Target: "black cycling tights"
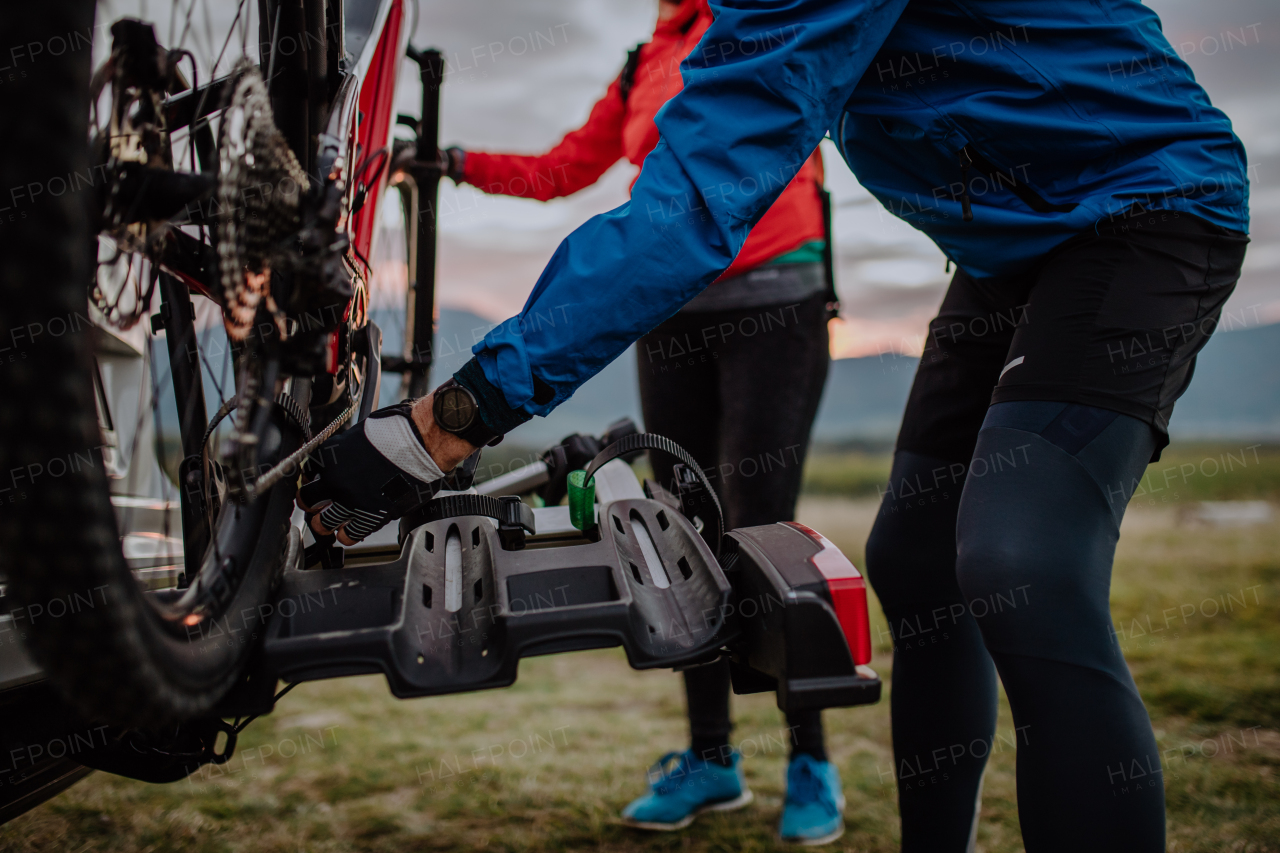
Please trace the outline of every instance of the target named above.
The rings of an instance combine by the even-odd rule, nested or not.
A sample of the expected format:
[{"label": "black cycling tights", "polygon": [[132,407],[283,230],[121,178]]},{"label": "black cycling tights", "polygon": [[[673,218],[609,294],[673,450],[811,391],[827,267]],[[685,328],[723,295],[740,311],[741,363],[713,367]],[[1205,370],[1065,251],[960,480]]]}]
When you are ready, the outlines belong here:
[{"label": "black cycling tights", "polygon": [[[1164,850],[1164,802],[1158,750],[1148,717],[1115,638],[1108,607],[1111,567],[1123,510],[1156,445],[1150,427],[1140,420],[1099,409],[1059,403],[1013,402],[990,408],[969,466],[902,451],[895,455],[892,479],[867,546],[868,573],[895,636],[891,712],[904,853],[950,853],[971,847],[987,755],[1016,747],[1019,814],[1027,853],[1052,851],[1150,853]],[[1009,696],[1014,730],[996,732],[996,671]]]},{"label": "black cycling tights", "polygon": [[[723,659],[714,663],[684,671],[684,678],[691,737],[690,751],[706,760],[728,766],[733,752],[730,742],[730,734],[733,728],[730,706],[731,679],[728,661]],[[793,760],[801,752],[821,761],[827,761],[823,724],[819,710],[786,713],[790,756]]]},{"label": "black cycling tights", "polygon": [[[793,520],[810,432],[829,366],[826,296],[817,294],[798,303],[710,312],[680,312],[638,342],[639,382],[646,429],[672,439],[695,457],[709,475],[722,504],[727,529]],[[711,760],[728,761],[731,729],[729,665],[724,661],[684,672],[693,752]],[[820,711],[788,715],[792,751],[826,760]],[[663,484],[672,483],[672,460],[660,455],[652,460],[656,479]],[[724,334],[723,329],[759,328],[759,334]]]}]

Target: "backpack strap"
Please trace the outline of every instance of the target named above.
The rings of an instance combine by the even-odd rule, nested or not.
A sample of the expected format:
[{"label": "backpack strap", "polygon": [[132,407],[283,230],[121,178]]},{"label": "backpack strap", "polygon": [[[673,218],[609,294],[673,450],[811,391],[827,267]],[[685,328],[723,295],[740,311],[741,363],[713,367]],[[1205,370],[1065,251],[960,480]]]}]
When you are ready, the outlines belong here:
[{"label": "backpack strap", "polygon": [[832,206],[831,193],[820,183],[817,188],[822,203],[825,238],[825,243],[823,251],[824,275],[825,279],[828,320],[839,317],[840,305],[839,298],[835,285],[835,265],[832,222]]},{"label": "backpack strap", "polygon": [[626,103],[634,83],[640,60],[640,51],[644,45],[643,43],[628,51],[627,58],[619,77],[620,92],[623,103]]}]

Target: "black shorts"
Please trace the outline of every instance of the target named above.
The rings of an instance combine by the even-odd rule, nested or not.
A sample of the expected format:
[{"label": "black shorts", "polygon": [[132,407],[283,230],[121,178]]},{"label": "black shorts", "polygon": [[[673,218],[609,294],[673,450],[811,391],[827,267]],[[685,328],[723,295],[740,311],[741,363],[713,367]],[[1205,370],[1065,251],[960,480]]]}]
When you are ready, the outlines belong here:
[{"label": "black shorts", "polygon": [[1184,213],[1156,210],[1111,220],[1058,246],[1026,274],[999,280],[976,280],[958,270],[932,323],[905,412],[896,448],[952,461],[968,462],[989,404],[1013,401],[1048,401],[1077,403],[1119,412],[1148,422],[1157,433],[1157,454],[1168,443],[1167,427],[1174,403],[1189,385],[1197,354],[1215,329],[1223,305],[1239,277],[1248,237]]}]

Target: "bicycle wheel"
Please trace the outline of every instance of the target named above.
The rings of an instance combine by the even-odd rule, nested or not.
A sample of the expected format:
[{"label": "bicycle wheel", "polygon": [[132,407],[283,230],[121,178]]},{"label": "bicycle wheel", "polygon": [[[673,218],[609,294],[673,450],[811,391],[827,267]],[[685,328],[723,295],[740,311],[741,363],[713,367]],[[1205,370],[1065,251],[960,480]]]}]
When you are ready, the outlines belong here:
[{"label": "bicycle wheel", "polygon": [[[285,192],[233,214],[191,226],[191,202],[236,192],[249,180],[307,182],[297,155],[273,124],[259,73],[243,61],[218,92],[220,115],[198,103],[188,124],[187,151],[176,155],[163,116],[173,112],[164,94],[189,87],[177,66],[193,54],[185,48],[159,50],[149,27],[130,24],[113,34],[112,59],[91,79],[89,49],[53,52],[21,86],[6,87],[0,122],[11,129],[0,167],[6,186],[52,186],[55,178],[98,174],[89,192],[39,192],[21,219],[0,230],[0,323],[27,330],[31,345],[0,376],[0,465],[23,473],[0,520],[0,547],[8,590],[26,622],[22,637],[61,693],[88,717],[128,726],[152,725],[209,714],[237,678],[261,631],[266,602],[284,564],[297,558],[300,541],[289,525],[297,472],[275,470],[278,482],[268,487],[259,475],[287,459],[309,435],[310,378],[304,356],[316,347],[281,346],[289,319],[278,303],[291,299],[287,269],[272,280],[270,264],[295,221]],[[167,589],[154,572],[142,582],[120,544],[134,506],[120,500],[116,464],[141,458],[137,442],[119,459],[106,436],[114,431],[95,357],[105,328],[130,329],[153,309],[158,288],[170,359],[168,371],[180,404],[180,498],[185,554]],[[205,287],[223,322],[236,387],[226,389],[213,422],[206,421],[199,379],[209,360],[191,316],[191,299],[180,266],[208,284],[235,279],[236,287]],[[0,13],[0,29],[27,44],[47,44],[93,30],[94,0],[61,0],[38,4],[8,4]],[[324,409],[350,407],[359,382],[341,372],[328,377]],[[236,17],[213,70],[238,32],[246,46],[248,21]],[[231,412],[224,441],[217,442],[217,419]],[[220,139],[211,149],[212,119],[218,123]]]}]

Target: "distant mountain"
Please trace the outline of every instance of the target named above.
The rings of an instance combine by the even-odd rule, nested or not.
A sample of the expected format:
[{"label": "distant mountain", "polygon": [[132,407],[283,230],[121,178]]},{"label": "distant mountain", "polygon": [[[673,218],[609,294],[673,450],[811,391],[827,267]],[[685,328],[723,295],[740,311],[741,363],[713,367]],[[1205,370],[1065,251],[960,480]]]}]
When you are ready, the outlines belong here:
[{"label": "distant mountain", "polygon": [[[577,432],[599,434],[611,422],[622,417],[631,417],[638,425],[641,421],[634,348],[629,348],[626,352],[580,388],[569,401],[559,407],[547,418],[535,418],[511,432],[509,442],[537,450],[556,443],[567,435]],[[462,366],[471,356],[471,348],[496,324],[467,311],[441,308],[438,316],[434,353],[435,357],[432,384],[442,381]],[[382,309],[372,312],[373,319],[384,330],[384,352],[399,353],[402,346],[403,312]],[[399,377],[387,375],[384,380],[380,402],[385,405],[395,402]]]},{"label": "distant mountain", "polygon": [[[1193,383],[1176,407],[1170,430],[1177,439],[1280,439],[1280,324],[1215,334],[1199,358]],[[814,440],[830,443],[850,441],[890,441],[895,437],[918,361],[915,357],[887,354],[880,356],[836,360],[832,364],[814,430]],[[634,350],[630,349],[546,419],[536,418],[512,433],[512,442],[532,447],[553,443],[572,431],[598,432],[614,418],[628,416],[641,423]],[[469,312],[445,309],[440,312],[436,345],[440,375],[453,372],[470,357],[470,346],[495,325]],[[399,323],[387,323],[388,352],[400,346],[390,329]]]},{"label": "distant mountain", "polygon": [[1199,358],[1193,380],[1187,392],[1176,405],[1171,421],[1171,433],[1175,438],[1192,439],[1224,438],[1235,439],[1280,439],[1280,323],[1255,328],[1214,334]]},{"label": "distant mountain", "polygon": [[[1199,358],[1195,377],[1187,394],[1177,403],[1170,430],[1177,439],[1280,439],[1280,324],[1215,334]],[[888,354],[882,356],[835,360],[832,364],[814,431],[815,440],[827,443],[858,441],[887,442],[895,438],[918,358]],[[641,423],[634,351],[633,347],[581,388],[548,418],[535,418],[511,433],[511,444],[534,449],[545,447],[574,432],[598,433],[613,420],[626,415]],[[441,309],[438,320],[433,385],[455,371],[471,357],[471,347],[495,324],[466,311]],[[381,309],[372,313],[384,332],[384,352],[399,353],[402,345],[403,312]],[[399,386],[399,376],[386,375],[380,401],[384,406],[395,401]],[[177,425],[170,392],[164,387],[167,406],[162,408],[162,430],[172,432]],[[167,387],[167,362],[162,345],[156,348],[156,373]],[[206,388],[212,408],[218,405],[211,388]]]},{"label": "distant mountain", "polygon": [[841,359],[832,362],[813,432],[814,441],[831,443],[846,441],[892,441],[896,435],[919,358],[888,353],[881,356]]},{"label": "distant mountain", "polygon": [[[1213,337],[1198,358],[1194,378],[1186,394],[1177,403],[1171,421],[1171,435],[1176,439],[1280,439],[1280,323],[1243,330],[1220,332]],[[815,428],[815,439],[823,441],[892,439],[896,434],[918,359],[909,357],[890,355],[834,361]]]}]

